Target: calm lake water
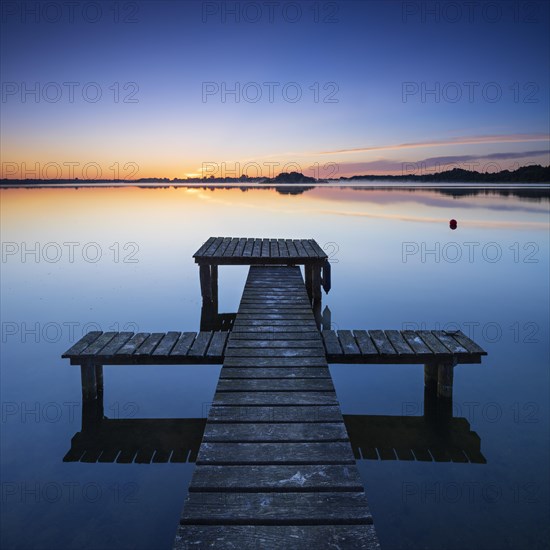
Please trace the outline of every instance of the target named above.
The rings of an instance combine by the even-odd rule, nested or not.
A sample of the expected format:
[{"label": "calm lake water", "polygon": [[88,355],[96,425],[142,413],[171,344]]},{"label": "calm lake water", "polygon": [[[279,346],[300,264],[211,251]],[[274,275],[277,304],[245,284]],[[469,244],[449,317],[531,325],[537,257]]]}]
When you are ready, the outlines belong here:
[{"label": "calm lake water", "polygon": [[[538,549],[549,548],[549,199],[496,194],[460,195],[434,190],[376,190],[317,188],[296,195],[268,189],[64,189],[2,189],[2,291],[1,419],[2,549],[170,549],[194,465],[190,463],[131,464],[63,462],[73,438],[81,429],[80,371],[59,356],[88,330],[162,331],[199,329],[200,305],[198,270],[190,256],[210,235],[315,239],[329,253],[332,264],[332,290],[322,303],[330,309],[333,328],[460,328],[489,352],[481,365],[460,365],[455,369],[454,416],[465,419],[479,438],[481,463],[396,460],[394,455],[357,461],[383,549]],[[106,366],[105,371],[105,416],[120,419],[205,418],[218,378],[220,366]],[[365,415],[370,426],[396,425],[393,433],[380,432],[390,441],[400,441],[399,425],[423,414],[423,368],[419,365],[333,365],[331,370],[344,415]],[[220,312],[236,312],[248,268],[241,267],[220,268]],[[451,217],[459,222],[455,232],[448,227]]]}]

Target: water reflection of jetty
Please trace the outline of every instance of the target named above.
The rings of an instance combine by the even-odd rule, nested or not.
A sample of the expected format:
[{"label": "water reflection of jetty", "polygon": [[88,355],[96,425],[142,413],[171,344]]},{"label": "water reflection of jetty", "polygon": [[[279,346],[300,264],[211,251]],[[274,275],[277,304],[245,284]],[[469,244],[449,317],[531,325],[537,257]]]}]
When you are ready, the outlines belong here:
[{"label": "water reflection of jetty", "polygon": [[[82,432],[76,434],[65,460],[135,462],[149,462],[197,460],[174,546],[185,549],[198,542],[212,548],[260,544],[267,539],[285,547],[334,544],[347,548],[379,548],[378,541],[356,464],[356,458],[440,460],[483,462],[478,439],[464,419],[452,419],[453,368],[460,363],[479,363],[485,351],[459,331],[328,330],[328,309],[321,315],[321,290],[330,291],[331,271],[327,256],[314,240],[211,238],[194,255],[199,271],[203,304],[200,331],[157,333],[89,333],[63,355],[81,368],[84,403]],[[103,418],[103,366],[118,364],[199,364],[204,363],[224,364],[206,423],[202,419],[116,420]],[[424,365],[425,387],[424,417],[342,416],[327,363],[415,363]],[[218,268],[225,265],[251,265],[237,314],[218,314]]]},{"label": "water reflection of jetty", "polygon": [[[207,419],[201,418],[171,419],[112,419],[88,415],[83,422],[82,430],[73,436],[70,449],[63,458],[64,462],[106,463],[137,463],[142,464],[196,462],[201,442],[223,442],[228,439],[224,428],[203,438]],[[479,436],[470,430],[468,421],[464,418],[450,418],[443,424],[425,417],[361,415],[343,415],[346,432],[335,433],[334,437],[344,442],[348,437],[356,460],[408,460],[469,463],[486,463],[485,459],[481,453]],[[257,441],[254,432],[242,430],[241,441]],[[264,434],[263,442],[277,441],[276,434]]]}]

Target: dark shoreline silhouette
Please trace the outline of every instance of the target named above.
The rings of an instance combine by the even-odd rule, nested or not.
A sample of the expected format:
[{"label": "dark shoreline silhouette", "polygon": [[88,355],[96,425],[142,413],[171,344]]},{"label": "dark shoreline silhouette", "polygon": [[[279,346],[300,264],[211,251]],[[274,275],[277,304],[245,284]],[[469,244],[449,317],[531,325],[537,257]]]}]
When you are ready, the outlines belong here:
[{"label": "dark shoreline silhouette", "polygon": [[471,171],[455,168],[450,170],[432,174],[391,176],[392,175],[357,175],[330,180],[313,178],[298,172],[282,173],[273,178],[257,177],[251,178],[245,175],[238,178],[229,177],[217,178],[213,176],[198,178],[141,178],[133,180],[115,179],[106,180],[88,179],[0,179],[0,185],[49,185],[79,183],[77,184],[110,183],[136,184],[143,183],[156,183],[168,186],[172,184],[201,183],[210,185],[214,183],[279,184],[337,184],[341,182],[370,181],[396,182],[449,183],[480,183],[503,184],[516,183],[520,184],[541,183],[550,184],[550,166],[544,167],[540,165],[528,165],[513,171],[505,170],[495,173]]}]

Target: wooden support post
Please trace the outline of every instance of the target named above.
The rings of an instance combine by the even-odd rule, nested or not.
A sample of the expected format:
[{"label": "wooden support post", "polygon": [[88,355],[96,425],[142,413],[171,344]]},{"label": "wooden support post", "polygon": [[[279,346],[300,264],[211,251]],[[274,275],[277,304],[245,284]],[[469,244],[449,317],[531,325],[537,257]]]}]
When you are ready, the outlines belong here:
[{"label": "wooden support post", "polygon": [[424,408],[423,413],[424,417],[430,420],[435,420],[437,412],[437,385],[438,367],[437,363],[426,363],[424,366]]},{"label": "wooden support post", "polygon": [[321,302],[320,300],[318,301],[313,303],[312,308],[315,320],[318,330],[322,330],[322,319],[321,306]]},{"label": "wooden support post", "polygon": [[200,327],[200,331],[205,331],[220,330],[219,325],[220,321],[217,310],[212,302],[213,301],[203,301],[201,311]]},{"label": "wooden support post", "polygon": [[211,272],[210,276],[211,280],[211,291],[212,301],[217,314],[218,302],[218,265],[210,265]]},{"label": "wooden support post", "polygon": [[321,264],[314,264],[312,267],[312,299],[314,303],[318,301],[320,302],[322,297],[321,290]]},{"label": "wooden support post", "polygon": [[453,376],[454,366],[453,362],[449,362],[445,363],[438,364],[437,392],[437,398],[452,399],[453,387]]},{"label": "wooden support post", "polygon": [[95,364],[89,363],[85,363],[81,365],[81,380],[83,401],[94,400],[97,398],[97,391],[96,368]]},{"label": "wooden support post", "polygon": [[305,284],[309,299],[310,299],[311,302],[313,299],[312,274],[313,276],[312,270],[312,266],[308,264],[304,265],[305,280]]},{"label": "wooden support post", "polygon": [[437,363],[426,363],[424,367],[424,383],[425,387],[428,387],[435,390],[437,385],[438,375],[438,367]]},{"label": "wooden support post", "polygon": [[445,430],[453,415],[453,403],[452,399],[453,393],[453,380],[455,361],[453,361],[442,363],[438,365],[437,399],[437,416],[440,429]]},{"label": "wooden support post", "polygon": [[104,386],[103,379],[103,365],[95,365],[95,369],[96,387],[97,395],[98,397],[103,395]]},{"label": "wooden support post", "polygon": [[199,264],[199,272],[201,291],[203,302],[212,302],[212,291],[211,270],[209,264]]},{"label": "wooden support post", "polygon": [[331,288],[331,265],[328,259],[323,262],[322,269],[322,285],[324,290],[328,294]]},{"label": "wooden support post", "polygon": [[322,314],[322,330],[331,330],[331,311],[329,307],[325,305],[325,307]]}]

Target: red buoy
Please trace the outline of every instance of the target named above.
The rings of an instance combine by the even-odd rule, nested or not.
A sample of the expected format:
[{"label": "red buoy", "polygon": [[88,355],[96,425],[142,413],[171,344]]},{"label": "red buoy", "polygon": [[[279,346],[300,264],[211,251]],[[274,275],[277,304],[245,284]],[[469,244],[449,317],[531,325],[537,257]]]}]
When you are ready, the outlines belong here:
[{"label": "red buoy", "polygon": [[451,219],[449,223],[450,228],[453,230],[455,230],[457,227],[457,221],[455,219]]}]

